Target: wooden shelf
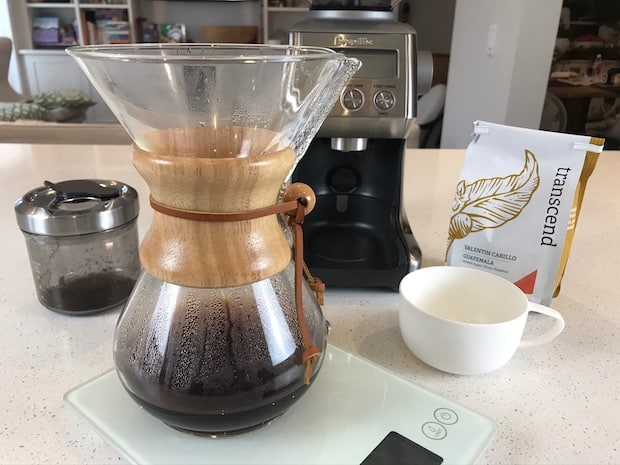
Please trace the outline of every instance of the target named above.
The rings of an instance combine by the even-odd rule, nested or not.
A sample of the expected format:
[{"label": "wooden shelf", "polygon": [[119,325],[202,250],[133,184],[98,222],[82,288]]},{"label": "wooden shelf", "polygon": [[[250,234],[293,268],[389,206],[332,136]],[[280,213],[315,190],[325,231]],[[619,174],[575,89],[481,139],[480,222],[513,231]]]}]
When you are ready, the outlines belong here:
[{"label": "wooden shelf", "polygon": [[268,11],[271,12],[292,13],[304,13],[308,11],[308,7],[278,7],[270,6],[272,7],[268,7]]},{"label": "wooden shelf", "polygon": [[76,5],[75,3],[28,3],[26,8],[37,9],[49,9],[66,8],[70,8],[74,9]]},{"label": "wooden shelf", "polygon": [[129,7],[125,4],[110,4],[88,3],[80,3],[80,8],[83,9],[126,9]]},{"label": "wooden shelf", "polygon": [[308,6],[269,6],[270,0],[262,0],[262,40],[265,44],[275,39],[282,44],[287,42],[286,32],[296,23],[301,20],[304,14],[309,10]]}]

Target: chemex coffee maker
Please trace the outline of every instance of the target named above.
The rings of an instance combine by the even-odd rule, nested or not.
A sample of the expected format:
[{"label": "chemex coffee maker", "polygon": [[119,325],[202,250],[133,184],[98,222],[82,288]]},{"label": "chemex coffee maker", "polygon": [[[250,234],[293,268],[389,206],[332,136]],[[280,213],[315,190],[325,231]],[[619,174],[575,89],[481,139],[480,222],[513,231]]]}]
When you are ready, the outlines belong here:
[{"label": "chemex coffee maker", "polygon": [[314,0],[305,20],[295,25],[290,33],[290,44],[328,47],[361,60],[363,65],[349,82],[293,174],[293,181],[304,182],[313,188],[317,200],[315,210],[304,221],[304,257],[310,271],[320,277],[330,287],[387,287],[397,291],[401,277],[420,266],[421,252],[406,218],[401,200],[403,160],[407,137],[415,117],[417,98],[430,88],[432,77],[432,58],[430,53],[418,52],[415,29],[394,19],[396,2],[377,0]]}]

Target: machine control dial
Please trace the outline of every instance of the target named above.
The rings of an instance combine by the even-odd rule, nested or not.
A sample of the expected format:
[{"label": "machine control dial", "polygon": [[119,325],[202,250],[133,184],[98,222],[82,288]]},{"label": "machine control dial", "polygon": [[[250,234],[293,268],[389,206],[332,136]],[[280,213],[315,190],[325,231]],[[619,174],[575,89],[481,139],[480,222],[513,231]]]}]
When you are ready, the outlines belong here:
[{"label": "machine control dial", "polygon": [[391,91],[387,90],[381,90],[376,92],[374,96],[374,104],[377,110],[384,112],[391,110],[394,106],[395,102],[395,96]]},{"label": "machine control dial", "polygon": [[344,108],[350,111],[355,111],[360,110],[364,103],[364,94],[359,89],[355,88],[351,88],[344,91],[342,96],[341,101]]}]

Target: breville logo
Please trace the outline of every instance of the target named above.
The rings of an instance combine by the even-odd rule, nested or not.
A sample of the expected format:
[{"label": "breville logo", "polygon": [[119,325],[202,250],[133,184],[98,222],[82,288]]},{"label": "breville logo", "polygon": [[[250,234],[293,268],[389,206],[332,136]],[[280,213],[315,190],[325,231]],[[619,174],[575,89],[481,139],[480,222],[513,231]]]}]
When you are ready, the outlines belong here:
[{"label": "breville logo", "polygon": [[337,47],[360,46],[373,46],[373,40],[368,38],[369,37],[364,37],[348,38],[343,35],[338,35],[334,37],[334,41],[333,45]]}]

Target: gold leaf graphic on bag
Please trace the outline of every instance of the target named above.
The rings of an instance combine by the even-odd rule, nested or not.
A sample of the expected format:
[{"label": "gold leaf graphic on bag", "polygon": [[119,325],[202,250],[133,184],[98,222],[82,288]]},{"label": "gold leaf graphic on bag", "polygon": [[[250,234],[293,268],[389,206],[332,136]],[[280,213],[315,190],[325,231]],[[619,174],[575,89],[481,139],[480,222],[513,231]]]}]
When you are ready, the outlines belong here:
[{"label": "gold leaf graphic on bag", "polygon": [[517,217],[526,206],[539,185],[538,163],[534,154],[528,150],[525,150],[525,164],[520,173],[504,177],[486,178],[480,179],[470,184],[465,184],[464,180],[460,181],[457,186],[449,227],[448,242],[448,250],[455,239],[461,239],[471,233],[491,228],[496,228]]}]

